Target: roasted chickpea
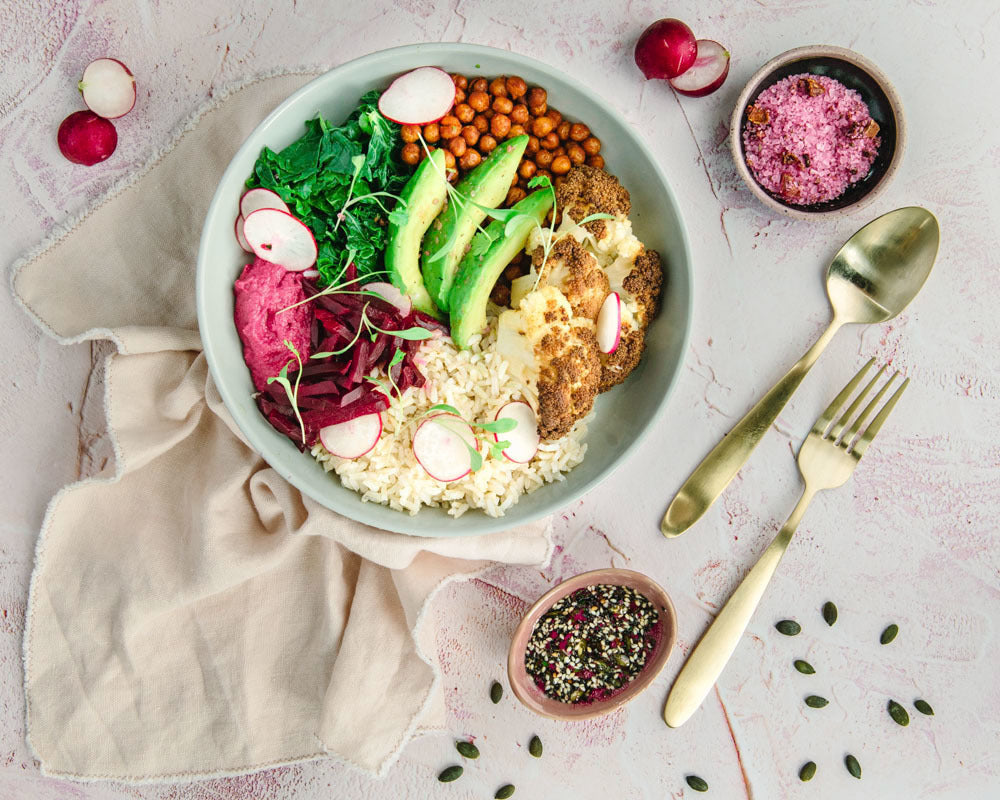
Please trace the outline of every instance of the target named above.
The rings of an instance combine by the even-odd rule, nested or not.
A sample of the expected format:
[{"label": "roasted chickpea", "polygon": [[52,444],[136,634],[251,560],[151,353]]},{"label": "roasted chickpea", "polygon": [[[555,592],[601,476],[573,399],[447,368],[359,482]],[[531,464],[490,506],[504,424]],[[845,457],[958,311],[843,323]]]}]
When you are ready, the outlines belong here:
[{"label": "roasted chickpea", "polygon": [[527,180],[534,176],[538,166],[533,162],[529,160],[523,160],[519,166],[518,171],[519,176]]},{"label": "roasted chickpea", "polygon": [[598,154],[588,156],[586,164],[597,169],[604,169],[605,163],[604,158]]},{"label": "roasted chickpea", "polygon": [[452,183],[456,182],[459,176],[459,170],[456,168],[452,168],[450,169],[446,169],[446,177],[448,181]]},{"label": "roasted chickpea", "polygon": [[550,151],[546,150],[539,150],[535,155],[534,159],[538,168],[548,168],[551,164],[554,157]]},{"label": "roasted chickpea", "polygon": [[598,137],[590,136],[583,141],[581,145],[586,153],[591,156],[596,155],[600,152],[602,144]]},{"label": "roasted chickpea", "polygon": [[473,169],[481,163],[482,157],[478,151],[470,148],[459,158],[459,164],[462,169],[467,171]]},{"label": "roasted chickpea", "polygon": [[511,125],[510,118],[503,114],[496,113],[491,120],[491,133],[498,139],[506,138],[509,132]]},{"label": "roasted chickpea", "polygon": [[529,155],[534,155],[539,151],[540,145],[538,137],[530,136],[527,144],[525,152]]},{"label": "roasted chickpea", "polygon": [[403,125],[400,130],[400,136],[403,142],[408,143],[416,142],[418,140],[419,126],[415,125]]},{"label": "roasted chickpea", "polygon": [[511,187],[515,186],[520,185],[523,181],[517,173],[516,170],[510,182]]},{"label": "roasted chickpea", "polygon": [[517,76],[509,76],[505,81],[507,93],[510,97],[515,99],[524,95],[527,91],[527,86],[525,81],[521,78]]},{"label": "roasted chickpea", "polygon": [[467,103],[460,103],[454,108],[453,115],[463,124],[469,124],[474,117],[476,112]]},{"label": "roasted chickpea", "polygon": [[487,154],[496,148],[498,143],[496,138],[492,135],[488,133],[484,133],[480,138],[478,142],[478,148],[483,154]]},{"label": "roasted chickpea", "polygon": [[558,156],[566,154],[566,150],[565,146],[561,145],[552,151],[554,157],[558,157]]},{"label": "roasted chickpea", "polygon": [[579,165],[584,163],[586,159],[586,153],[580,145],[572,142],[566,149],[566,153],[574,166]]},{"label": "roasted chickpea", "polygon": [[514,103],[507,97],[496,97],[491,106],[496,112],[508,115],[511,113]]},{"label": "roasted chickpea", "polygon": [[477,112],[485,111],[490,106],[490,100],[489,95],[485,92],[480,92],[476,91],[469,94],[467,100],[468,104]]},{"label": "roasted chickpea", "polygon": [[489,85],[489,92],[495,97],[506,97],[507,95],[506,81],[504,77],[496,77]]},{"label": "roasted chickpea", "polygon": [[536,106],[541,106],[547,104],[547,93],[545,89],[538,87],[532,87],[527,93],[527,104],[529,107]]},{"label": "roasted chickpea", "polygon": [[499,307],[508,306],[511,299],[511,287],[504,283],[496,283],[492,289],[490,295],[490,300]]},{"label": "roasted chickpea", "polygon": [[555,125],[557,126],[561,123],[563,118],[561,113],[554,109],[549,107],[546,113],[547,116],[552,119]]},{"label": "roasted chickpea", "polygon": [[462,128],[461,135],[464,139],[469,147],[475,146],[480,136],[480,131],[472,125],[467,125]]},{"label": "roasted chickpea", "polygon": [[511,206],[518,202],[526,197],[526,192],[521,187],[512,187],[508,192],[505,202],[505,206]]},{"label": "roasted chickpea", "polygon": [[411,165],[415,165],[420,162],[421,148],[415,142],[409,142],[404,144],[401,150],[401,157],[404,162]]},{"label": "roasted chickpea", "polygon": [[449,140],[448,147],[455,157],[459,158],[467,152],[468,145],[464,137],[460,135]]},{"label": "roasted chickpea", "polygon": [[514,123],[524,125],[531,119],[529,111],[526,105],[519,104],[513,105],[509,115]]},{"label": "roasted chickpea", "polygon": [[450,169],[455,167],[456,163],[456,159],[453,153],[449,149],[445,148],[444,150],[445,154],[445,165],[446,169]]},{"label": "roasted chickpea", "polygon": [[558,175],[564,175],[571,169],[572,165],[568,156],[564,155],[559,155],[554,158],[551,167],[552,173]]},{"label": "roasted chickpea", "polygon": [[551,181],[552,177],[552,173],[547,169],[539,168],[536,173],[536,177],[548,177]]},{"label": "roasted chickpea", "polygon": [[431,143],[435,143],[439,141],[440,137],[440,128],[438,123],[429,123],[423,127],[423,135],[426,142]]},{"label": "roasted chickpea", "polygon": [[512,138],[523,135],[527,132],[523,125],[511,125],[508,134],[508,138]]},{"label": "roasted chickpea", "polygon": [[[512,262],[503,270],[503,277],[508,281],[512,281],[520,276],[522,272],[520,265]],[[521,192],[522,196],[517,199],[523,199],[524,194],[522,190],[516,190]],[[510,193],[508,193],[508,201],[510,198]]]},{"label": "roasted chickpea", "polygon": [[496,113],[492,108],[487,108],[482,114],[487,120],[491,120]]},{"label": "roasted chickpea", "polygon": [[479,78],[474,80],[471,86],[472,91],[484,93],[488,91],[488,81],[484,78]]},{"label": "roasted chickpea", "polygon": [[483,115],[476,115],[473,120],[472,124],[479,133],[484,133],[489,130],[489,122]]},{"label": "roasted chickpea", "polygon": [[538,116],[532,123],[531,128],[533,135],[534,135],[540,138],[546,137],[553,129],[555,127],[553,122],[548,116]]},{"label": "roasted chickpea", "polygon": [[590,129],[585,125],[581,123],[573,123],[570,130],[570,138],[577,142],[582,142],[590,136]]},{"label": "roasted chickpea", "polygon": [[468,83],[467,78],[460,74],[453,74],[452,77],[456,87],[464,90],[467,89]]},{"label": "roasted chickpea", "polygon": [[466,102],[466,92],[460,88],[456,88],[455,95],[454,104],[458,104]]},{"label": "roasted chickpea", "polygon": [[459,135],[462,126],[458,118],[452,115],[446,115],[439,123],[440,135],[442,139],[450,139]]},{"label": "roasted chickpea", "polygon": [[548,134],[540,138],[541,147],[547,150],[554,150],[560,146],[560,141],[555,131],[550,131]]},{"label": "roasted chickpea", "polygon": [[568,121],[564,120],[560,122],[556,129],[560,139],[564,141],[569,138],[569,134],[571,125]]}]

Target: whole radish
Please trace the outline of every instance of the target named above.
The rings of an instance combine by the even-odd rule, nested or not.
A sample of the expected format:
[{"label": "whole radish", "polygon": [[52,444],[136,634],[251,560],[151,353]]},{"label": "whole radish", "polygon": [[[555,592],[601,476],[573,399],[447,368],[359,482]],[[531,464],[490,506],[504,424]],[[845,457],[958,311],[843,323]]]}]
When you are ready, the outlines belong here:
[{"label": "whole radish", "polygon": [[69,160],[78,164],[89,166],[102,162],[112,155],[117,145],[117,131],[112,123],[89,110],[81,110],[71,114],[60,124],[57,135],[57,143],[61,153]]},{"label": "whole radish", "polygon": [[697,46],[694,34],[686,24],[679,20],[671,18],[655,21],[641,34],[635,46],[634,57],[636,63],[647,79],[671,79],[687,71],[695,62],[697,55]]}]

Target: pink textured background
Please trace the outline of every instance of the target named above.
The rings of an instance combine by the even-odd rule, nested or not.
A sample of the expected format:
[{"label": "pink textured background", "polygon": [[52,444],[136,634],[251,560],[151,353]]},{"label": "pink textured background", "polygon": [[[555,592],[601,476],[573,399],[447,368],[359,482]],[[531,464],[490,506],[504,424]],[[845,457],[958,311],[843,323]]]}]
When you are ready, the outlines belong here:
[{"label": "pink textured background", "polygon": [[[0,262],[8,266],[50,230],[143,162],[181,120],[220,87],[260,71],[301,64],[332,65],[379,48],[417,41],[461,40],[508,48],[558,65],[610,100],[650,143],[679,194],[693,246],[696,302],[692,345],[670,409],[639,453],[609,481],[563,514],[557,525],[558,554],[548,570],[497,570],[483,580],[450,588],[435,607],[451,734],[476,736],[484,754],[455,785],[437,786],[433,776],[454,759],[450,736],[425,737],[410,745],[385,780],[378,783],[330,759],[235,779],[166,786],[76,785],[42,778],[25,745],[20,646],[33,547],[46,502],[62,484],[105,467],[109,455],[92,368],[103,346],[61,347],[41,337],[5,292],[0,298],[0,321],[6,353],[0,405],[0,798],[202,800],[241,798],[487,797],[508,780],[519,786],[516,797],[690,797],[682,776],[693,771],[710,782],[712,797],[987,798],[1000,784],[1000,683],[996,678],[1000,608],[1000,349],[997,342],[1000,120],[994,89],[1000,16],[994,2],[779,0],[652,3],[420,2],[416,0],[231,2],[170,0],[10,0],[0,5],[0,196],[4,197]],[[818,497],[741,647],[705,706],[684,728],[669,731],[660,720],[662,701],[681,660],[677,653],[655,685],[630,707],[596,722],[567,725],[533,718],[509,697],[494,708],[485,689],[502,671],[505,646],[522,608],[564,575],[614,563],[647,572],[666,587],[678,608],[680,653],[686,651],[790,509],[800,489],[792,454],[818,411],[862,361],[874,355],[907,373],[914,383],[850,485]],[[893,79],[905,103],[911,141],[901,172],[884,196],[859,216],[813,224],[774,218],[754,202],[735,174],[725,141],[730,109],[743,82],[765,60],[789,47],[820,42],[852,47],[878,63]],[[655,526],[667,500],[702,455],[811,342],[829,319],[820,277],[839,243],[871,217],[905,204],[924,204],[939,217],[944,235],[939,261],[922,295],[901,317],[883,326],[843,330],[738,479],[695,530],[675,541],[662,540]],[[120,149],[107,163],[86,170],[61,160],[53,139],[59,120],[80,106],[74,83],[89,59],[117,55],[136,72],[141,90],[136,110],[119,122]],[[631,45],[646,23],[668,14],[687,20],[699,35],[718,39],[733,51],[732,73],[723,89],[706,99],[679,100],[661,83],[644,83],[631,63]],[[889,696],[907,704],[920,695],[933,703],[935,718],[912,714],[908,729],[894,725],[883,710]],[[800,619],[805,631],[794,640],[776,635],[771,623],[788,615]],[[828,630],[817,610],[829,598],[841,608],[837,626]],[[844,752],[856,753],[865,771],[859,784],[841,766]],[[799,787],[796,770],[808,758],[819,764],[810,786]],[[902,631],[892,646],[879,647],[877,634],[892,620]],[[814,691],[832,700],[823,711],[806,709],[800,697]],[[542,761],[526,756],[526,741],[537,732],[546,744]],[[796,656],[813,662],[818,675],[803,677],[790,667]]]}]

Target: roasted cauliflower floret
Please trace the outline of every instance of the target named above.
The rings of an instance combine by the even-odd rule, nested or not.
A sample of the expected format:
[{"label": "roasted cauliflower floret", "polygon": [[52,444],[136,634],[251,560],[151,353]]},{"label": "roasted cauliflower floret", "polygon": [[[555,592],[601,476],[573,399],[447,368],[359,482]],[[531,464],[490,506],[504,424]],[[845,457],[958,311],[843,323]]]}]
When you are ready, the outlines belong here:
[{"label": "roasted cauliflower floret", "polygon": [[583,318],[574,318],[569,302],[556,287],[545,285],[526,295],[517,310],[506,310],[499,316],[497,334],[497,351],[507,359],[513,375],[523,382],[529,402],[537,409],[539,432],[543,439],[557,439],[568,433],[576,422],[590,412],[601,380],[602,370],[593,321]]},{"label": "roasted cauliflower floret", "polygon": [[574,317],[596,320],[602,304],[610,292],[610,285],[607,275],[599,266],[596,258],[571,236],[558,240],[550,250],[548,258],[544,258],[544,249],[540,246],[534,251],[532,263],[534,275],[540,270],[540,284],[554,286],[559,289],[569,302]]},{"label": "roasted cauliflower floret", "polygon": [[592,214],[599,213],[614,215],[615,220],[594,220],[581,226],[594,236],[597,241],[603,240],[609,233],[609,223],[617,221],[626,222],[631,209],[630,195],[616,177],[602,170],[585,165],[581,165],[569,171],[560,186],[556,189],[557,207],[577,222]]}]

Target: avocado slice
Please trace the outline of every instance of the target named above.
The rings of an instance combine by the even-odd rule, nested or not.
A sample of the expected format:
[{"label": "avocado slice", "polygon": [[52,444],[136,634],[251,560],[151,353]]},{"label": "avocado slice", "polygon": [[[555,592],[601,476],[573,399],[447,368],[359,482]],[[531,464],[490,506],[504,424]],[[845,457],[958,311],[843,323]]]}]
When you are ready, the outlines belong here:
[{"label": "avocado slice", "polygon": [[[457,267],[486,213],[481,207],[495,208],[506,196],[529,139],[526,134],[501,143],[484,161],[457,184],[453,198],[433,223],[421,246],[421,266],[425,286],[436,303],[444,311],[449,311],[449,294]],[[450,243],[450,248],[445,252],[440,251]]]},{"label": "avocado slice", "polygon": [[421,163],[404,187],[400,196],[406,207],[408,220],[402,225],[390,222],[388,229],[388,244],[385,254],[385,264],[391,283],[410,298],[416,309],[441,319],[442,314],[424,285],[419,263],[421,239],[443,207],[447,196],[447,182],[445,178],[445,150],[437,149]]},{"label": "avocado slice", "polygon": [[553,203],[552,192],[546,188],[526,196],[511,208],[524,215],[507,223],[495,219],[484,231],[477,234],[469,251],[460,262],[450,293],[450,319],[452,340],[461,348],[467,347],[470,337],[482,330],[486,323],[486,309],[492,288],[503,271],[513,258],[524,246],[531,231],[543,222]]}]

